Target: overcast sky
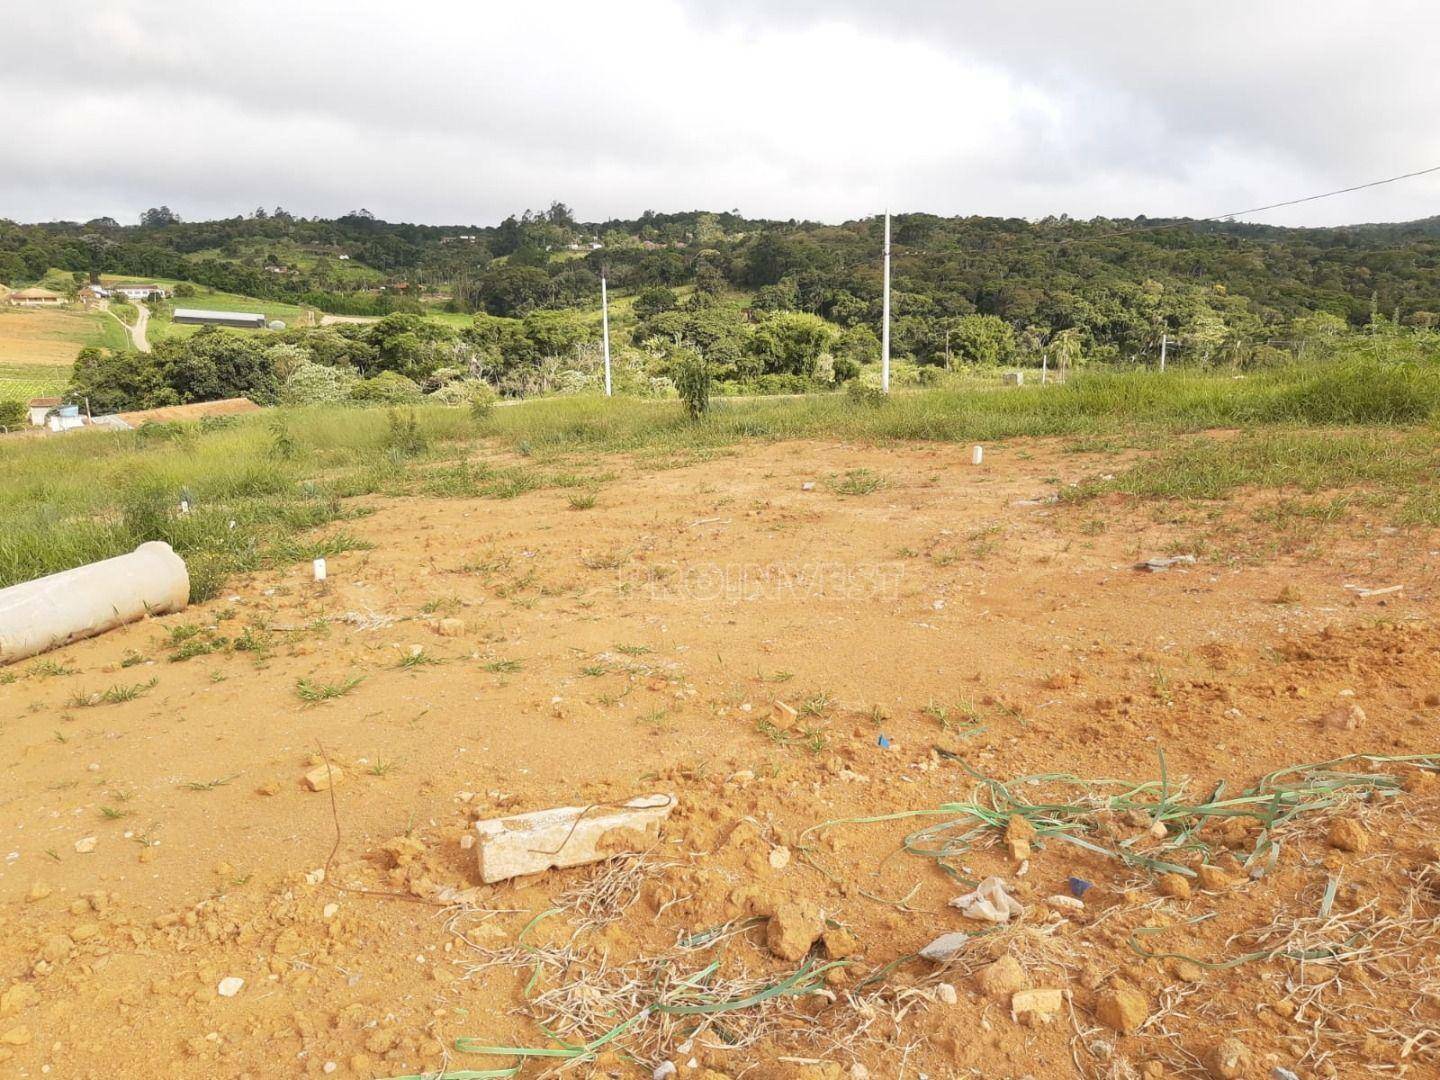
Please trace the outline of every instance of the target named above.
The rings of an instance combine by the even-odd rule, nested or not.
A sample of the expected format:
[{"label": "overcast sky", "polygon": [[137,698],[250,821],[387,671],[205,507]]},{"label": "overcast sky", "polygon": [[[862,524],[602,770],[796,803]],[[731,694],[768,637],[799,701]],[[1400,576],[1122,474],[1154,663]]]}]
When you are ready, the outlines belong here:
[{"label": "overcast sky", "polygon": [[[952,214],[1209,216],[1440,164],[1440,82],[1435,54],[1440,8],[1433,0],[781,0],[524,0],[188,0],[98,0],[82,5],[13,2],[0,10],[0,216],[25,221],[112,216],[128,224],[147,206],[167,204],[189,219],[234,215],[262,205],[329,217],[362,206],[389,220],[489,224],[512,212],[562,199],[584,220],[695,208],[839,221],[889,208]],[[1258,217],[1276,225],[1405,220],[1440,213],[1439,174]]]}]

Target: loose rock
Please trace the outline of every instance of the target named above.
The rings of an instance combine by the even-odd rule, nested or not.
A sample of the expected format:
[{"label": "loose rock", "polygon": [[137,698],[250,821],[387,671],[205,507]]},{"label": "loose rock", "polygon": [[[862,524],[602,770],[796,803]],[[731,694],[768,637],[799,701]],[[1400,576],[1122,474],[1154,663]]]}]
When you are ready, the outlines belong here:
[{"label": "loose rock", "polygon": [[1245,1044],[1234,1038],[1226,1038],[1208,1051],[1204,1058],[1204,1064],[1210,1076],[1216,1080],[1238,1080],[1245,1075],[1249,1062],[1250,1054]]},{"label": "loose rock", "polygon": [[1023,862],[1031,857],[1031,842],[1036,834],[1035,826],[1027,819],[1019,815],[1011,815],[1007,823],[1005,834],[1005,842],[1011,858],[1018,862]]},{"label": "loose rock", "polygon": [[1095,1015],[1099,1022],[1121,1034],[1128,1035],[1136,1033],[1149,1017],[1149,1005],[1144,995],[1128,987],[1122,987],[1114,990],[1103,992],[1096,998]]},{"label": "loose rock", "polygon": [[34,1004],[40,1000],[40,995],[33,987],[25,983],[16,983],[0,994],[0,1018],[13,1015]]},{"label": "loose rock", "polygon": [[1024,1019],[1046,1023],[1051,1022],[1064,1006],[1065,990],[1055,988],[1021,990],[1011,997],[1011,1019],[1017,1022]]},{"label": "loose rock", "polygon": [[304,780],[309,789],[316,792],[329,789],[334,786],[338,786],[344,779],[344,774],[339,766],[322,764],[305,773]]},{"label": "loose rock", "polygon": [[952,932],[940,936],[922,948],[919,953],[922,958],[937,963],[947,963],[965,949],[969,941],[969,935],[962,932]]},{"label": "loose rock", "polygon": [[1368,847],[1368,836],[1363,827],[1355,819],[1339,818],[1333,822],[1328,835],[1328,842],[1331,847],[1348,853],[1364,853]]},{"label": "loose rock", "polygon": [[976,975],[977,988],[987,997],[998,1000],[1008,999],[1016,993],[1029,987],[1029,982],[1024,968],[1014,956],[1007,953],[983,968]]},{"label": "loose rock", "polygon": [[1338,703],[1322,716],[1322,726],[1329,730],[1348,731],[1358,730],[1366,721],[1366,714],[1358,704],[1343,701]]},{"label": "loose rock", "polygon": [[856,953],[859,948],[859,942],[851,932],[842,928],[826,929],[822,937],[823,945],[828,956],[832,959],[844,959]]},{"label": "loose rock", "polygon": [[1191,895],[1191,886],[1186,877],[1178,873],[1172,872],[1160,875],[1156,882],[1157,890],[1164,896],[1177,899],[1188,899]]},{"label": "loose rock", "polygon": [[780,905],[770,919],[767,928],[767,946],[774,955],[787,961],[798,962],[804,958],[812,946],[821,936],[825,928],[818,909],[808,904],[789,902]]},{"label": "loose rock", "polygon": [[231,976],[221,979],[217,987],[217,992],[219,996],[228,998],[233,997],[243,988],[245,980],[243,978]]},{"label": "loose rock", "polygon": [[1207,891],[1222,891],[1231,887],[1236,881],[1235,876],[1220,867],[1209,864],[1203,864],[1196,869],[1196,880],[1201,889]]}]

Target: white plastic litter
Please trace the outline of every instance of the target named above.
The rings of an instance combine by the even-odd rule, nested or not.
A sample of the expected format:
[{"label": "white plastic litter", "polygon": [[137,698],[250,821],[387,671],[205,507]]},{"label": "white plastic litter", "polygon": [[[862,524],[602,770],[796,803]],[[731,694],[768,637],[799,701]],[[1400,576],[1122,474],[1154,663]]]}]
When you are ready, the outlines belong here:
[{"label": "white plastic litter", "polygon": [[958,908],[965,917],[980,921],[1005,924],[1012,917],[1018,917],[1023,914],[1025,907],[1007,893],[1002,878],[992,876],[983,880],[975,891],[950,900],[950,906]]},{"label": "white plastic litter", "polygon": [[315,582],[324,582],[327,578],[327,567],[325,558],[316,558],[313,562],[313,573]]},{"label": "white plastic litter", "polygon": [[1197,560],[1195,556],[1190,554],[1151,558],[1137,565],[1137,569],[1155,573],[1165,572],[1176,566],[1189,565],[1194,565]]}]

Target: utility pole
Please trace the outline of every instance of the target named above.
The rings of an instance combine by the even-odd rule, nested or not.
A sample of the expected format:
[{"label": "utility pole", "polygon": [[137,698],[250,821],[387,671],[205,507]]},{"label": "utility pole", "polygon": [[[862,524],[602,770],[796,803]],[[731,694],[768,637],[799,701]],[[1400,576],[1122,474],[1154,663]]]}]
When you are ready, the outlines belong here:
[{"label": "utility pole", "polygon": [[1042,352],[1042,362],[1041,385],[1046,385],[1048,373],[1048,352]]},{"label": "utility pole", "polygon": [[1159,365],[1159,371],[1164,372],[1166,368],[1167,351],[1168,341],[1168,333],[1162,331],[1162,338]]},{"label": "utility pole", "polygon": [[953,369],[953,360],[951,352],[951,336],[953,328],[947,326],[945,340],[946,364],[946,370],[949,371]]},{"label": "utility pole", "polygon": [[606,277],[602,270],[601,284],[602,290],[602,323],[603,339],[604,383],[605,395],[608,397],[612,396],[612,384],[610,342],[608,323],[608,298]]},{"label": "utility pole", "polygon": [[887,209],[885,217],[884,248],[882,336],[882,357],[881,390],[888,394],[890,387],[890,309],[891,257],[891,227],[890,214]]}]

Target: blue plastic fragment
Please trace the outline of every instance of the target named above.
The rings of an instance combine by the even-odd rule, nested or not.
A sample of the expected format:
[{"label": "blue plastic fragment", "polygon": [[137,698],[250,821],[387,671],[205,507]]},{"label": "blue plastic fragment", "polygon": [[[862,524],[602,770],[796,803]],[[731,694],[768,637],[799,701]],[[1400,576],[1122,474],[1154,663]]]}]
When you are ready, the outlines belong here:
[{"label": "blue plastic fragment", "polygon": [[888,749],[891,744],[889,738],[883,733],[877,737],[877,745],[883,749]]},{"label": "blue plastic fragment", "polygon": [[1068,880],[1068,886],[1072,895],[1077,898],[1083,898],[1084,894],[1093,887],[1093,883],[1081,878],[1072,876]]}]

